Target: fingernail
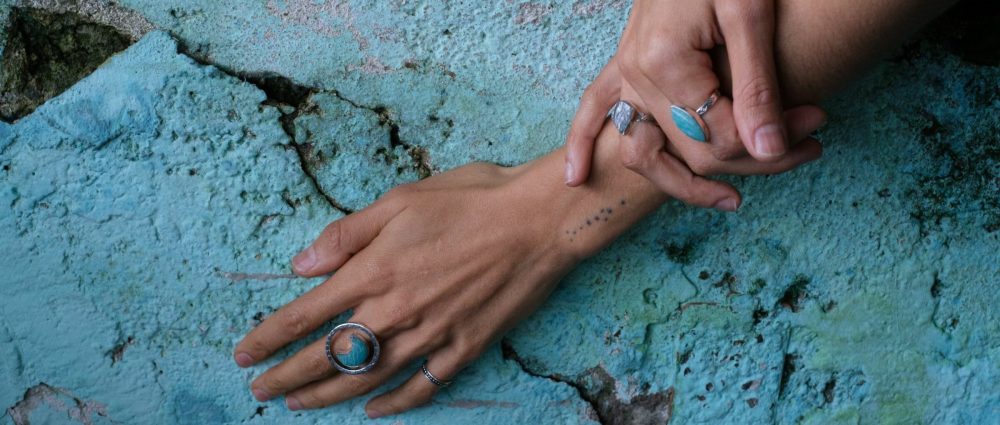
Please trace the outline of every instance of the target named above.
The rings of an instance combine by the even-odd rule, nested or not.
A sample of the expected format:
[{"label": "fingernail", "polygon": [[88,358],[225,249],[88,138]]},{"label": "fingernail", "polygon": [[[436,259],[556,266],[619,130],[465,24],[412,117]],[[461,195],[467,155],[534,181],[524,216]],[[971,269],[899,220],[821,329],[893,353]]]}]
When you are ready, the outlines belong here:
[{"label": "fingernail", "polygon": [[565,182],[568,186],[569,185],[573,179],[573,169],[572,164],[568,159],[565,163]]},{"label": "fingernail", "polygon": [[286,406],[289,410],[301,410],[303,407],[300,401],[295,398],[296,397],[286,396],[285,400]]},{"label": "fingernail", "polygon": [[714,206],[714,208],[725,211],[732,212],[736,211],[738,208],[738,201],[734,198],[727,198],[717,202]]},{"label": "fingernail", "polygon": [[253,389],[252,392],[255,398],[259,401],[263,402],[271,399],[271,395],[267,392],[263,390],[259,389]]},{"label": "fingernail", "polygon": [[376,419],[384,416],[382,413],[377,410],[368,408],[370,409],[366,409],[366,413],[369,418],[372,419]]},{"label": "fingernail", "polygon": [[243,352],[239,352],[241,353],[236,354],[235,359],[238,366],[243,367],[249,367],[254,363],[254,359],[248,354]]},{"label": "fingernail", "polygon": [[305,273],[312,269],[316,262],[314,248],[311,246],[293,258],[293,267],[296,272],[301,273]]},{"label": "fingernail", "polygon": [[776,124],[768,124],[757,129],[754,136],[754,147],[758,154],[764,156],[778,156],[785,153],[785,148],[783,138],[783,134],[780,127]]}]

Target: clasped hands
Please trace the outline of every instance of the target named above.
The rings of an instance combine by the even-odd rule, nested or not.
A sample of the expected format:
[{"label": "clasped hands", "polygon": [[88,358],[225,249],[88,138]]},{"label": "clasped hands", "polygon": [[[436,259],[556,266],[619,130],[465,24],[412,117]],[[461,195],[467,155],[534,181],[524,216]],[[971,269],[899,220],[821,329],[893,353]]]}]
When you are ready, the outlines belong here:
[{"label": "clasped hands", "polygon": [[[419,361],[442,382],[461,377],[458,373],[512,327],[539,307],[564,274],[659,205],[663,198],[647,195],[656,188],[689,204],[731,211],[739,208],[740,196],[733,186],[703,177],[718,174],[769,174],[785,171],[819,157],[822,147],[808,136],[826,119],[820,108],[805,106],[782,110],[773,56],[774,6],[770,0],[686,1],[640,0],[635,3],[617,53],[585,92],[567,140],[567,148],[515,168],[476,163],[396,188],[365,209],[331,223],[313,243],[293,259],[293,270],[303,277],[333,276],[262,321],[235,347],[234,358],[239,367],[249,367],[273,355],[281,347],[305,337],[345,311],[351,311],[350,322],[365,324],[379,340],[382,355],[367,373],[339,374],[330,361],[331,350],[350,350],[352,342],[317,340],[255,378],[250,391],[260,402],[283,396],[290,410],[325,407],[370,393],[404,369],[411,377],[400,386],[369,400],[365,412],[372,418],[397,414],[429,402],[441,387],[414,365]],[[734,101],[722,96],[702,117],[711,139],[701,143],[686,136],[673,122],[669,107],[676,104],[694,109],[717,89],[729,92],[715,73],[711,53],[724,44],[731,64]],[[605,113],[620,99],[653,116],[658,124],[634,123],[631,131],[622,136],[606,125]]]}]

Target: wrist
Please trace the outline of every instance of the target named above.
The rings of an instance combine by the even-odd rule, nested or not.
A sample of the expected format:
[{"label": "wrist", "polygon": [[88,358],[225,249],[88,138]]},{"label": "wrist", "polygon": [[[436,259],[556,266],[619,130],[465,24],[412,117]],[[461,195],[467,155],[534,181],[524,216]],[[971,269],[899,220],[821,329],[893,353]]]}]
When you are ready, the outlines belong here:
[{"label": "wrist", "polygon": [[576,262],[595,254],[608,245],[633,225],[665,202],[667,197],[644,178],[621,165],[617,134],[607,126],[597,138],[591,172],[587,183],[578,187],[566,187],[564,180],[564,150],[560,149],[532,162],[513,169],[513,186],[521,192],[519,197],[535,207],[534,214],[526,216],[539,234],[551,239],[553,249]]}]

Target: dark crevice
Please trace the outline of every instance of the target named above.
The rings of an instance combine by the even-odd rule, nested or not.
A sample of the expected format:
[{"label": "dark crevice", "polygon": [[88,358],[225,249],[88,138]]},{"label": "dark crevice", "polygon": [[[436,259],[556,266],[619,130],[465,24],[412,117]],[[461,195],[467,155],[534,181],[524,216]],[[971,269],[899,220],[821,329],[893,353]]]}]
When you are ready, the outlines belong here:
[{"label": "dark crevice", "polygon": [[94,22],[83,16],[72,12],[59,13],[35,8],[15,7],[10,10],[7,28],[7,38],[0,67],[0,120],[11,123],[29,114],[45,102],[61,93],[92,72],[108,58],[130,46],[133,42],[128,35],[111,26]]},{"label": "dark crevice", "polygon": [[829,404],[833,402],[835,398],[835,391],[837,383],[836,376],[832,376],[826,383],[822,391],[825,403]]},{"label": "dark crevice", "polygon": [[783,398],[787,385],[792,375],[796,370],[796,361],[798,357],[796,354],[786,353],[783,358],[781,369],[781,373],[779,381],[778,396],[779,399]]},{"label": "dark crevice", "polygon": [[136,342],[133,336],[128,336],[125,341],[119,343],[113,348],[106,353],[111,358],[112,366],[123,359],[125,351],[132,345]]},{"label": "dark crevice", "polygon": [[801,310],[801,303],[808,295],[807,288],[810,282],[808,278],[802,275],[798,275],[786,289],[781,298],[778,300],[777,305],[788,309],[795,313]]},{"label": "dark crevice", "polygon": [[648,387],[643,387],[643,393],[636,396],[627,402],[620,400],[616,394],[614,378],[607,373],[601,366],[596,366],[571,379],[560,374],[543,374],[533,371],[526,360],[518,354],[508,340],[502,339],[501,346],[503,358],[514,362],[528,375],[567,385],[575,389],[582,400],[588,403],[595,420],[604,425],[624,425],[654,423],[668,423],[671,416],[673,405],[674,392],[673,388],[653,393],[648,393]]}]

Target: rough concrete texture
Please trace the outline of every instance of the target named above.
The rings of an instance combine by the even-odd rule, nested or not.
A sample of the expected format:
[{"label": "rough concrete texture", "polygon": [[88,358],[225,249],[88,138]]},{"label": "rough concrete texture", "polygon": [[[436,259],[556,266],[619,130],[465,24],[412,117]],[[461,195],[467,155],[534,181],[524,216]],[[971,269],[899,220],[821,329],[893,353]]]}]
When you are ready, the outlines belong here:
[{"label": "rough concrete texture", "polygon": [[[318,282],[289,277],[287,259],[331,220],[367,204],[392,186],[477,159],[513,165],[560,145],[580,92],[611,52],[629,4],[616,1],[478,3],[320,0],[194,1],[123,0],[122,6],[91,0],[84,16],[128,16],[158,28],[14,125],[0,124],[0,298],[0,405],[9,408],[1,423],[363,423],[362,399],[321,411],[291,413],[278,403],[253,402],[246,385],[264,366],[242,372],[229,360],[233,344],[259,319]],[[747,198],[739,214],[723,214],[670,204],[569,276],[541,309],[468,369],[429,406],[385,423],[948,423],[1000,424],[1000,260],[1000,144],[1000,75],[996,52],[975,43],[997,23],[996,7],[955,13],[886,61],[868,78],[829,103],[831,123],[820,135],[827,146],[825,159],[782,176],[734,179]],[[0,16],[10,16],[17,1],[0,0]]]}]

